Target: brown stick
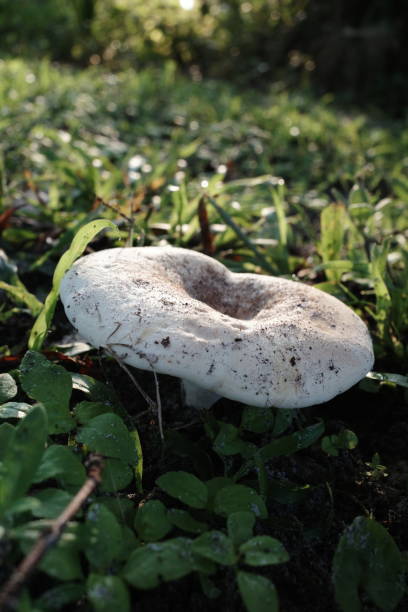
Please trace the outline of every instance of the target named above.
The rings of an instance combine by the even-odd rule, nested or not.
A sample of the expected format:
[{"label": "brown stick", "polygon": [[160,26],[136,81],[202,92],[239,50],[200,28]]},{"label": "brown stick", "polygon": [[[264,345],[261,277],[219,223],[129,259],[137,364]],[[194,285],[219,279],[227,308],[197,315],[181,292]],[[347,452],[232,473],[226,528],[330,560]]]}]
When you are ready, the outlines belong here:
[{"label": "brown stick", "polygon": [[204,253],[211,256],[215,253],[215,248],[213,236],[210,228],[209,223],[208,215],[206,205],[205,198],[206,197],[202,196],[199,201],[198,208],[198,217],[200,226],[201,236],[201,240],[203,247]]},{"label": "brown stick", "polygon": [[94,454],[89,457],[88,462],[87,478],[82,487],[68,505],[58,518],[53,521],[49,529],[40,536],[36,543],[28,554],[14,571],[3,587],[0,593],[0,611],[17,609],[18,601],[18,594],[21,588],[27,580],[29,576],[35,569],[50,547],[56,544],[67,524],[80,509],[83,504],[94,491],[101,482],[102,478],[103,463],[103,459],[100,455]]}]

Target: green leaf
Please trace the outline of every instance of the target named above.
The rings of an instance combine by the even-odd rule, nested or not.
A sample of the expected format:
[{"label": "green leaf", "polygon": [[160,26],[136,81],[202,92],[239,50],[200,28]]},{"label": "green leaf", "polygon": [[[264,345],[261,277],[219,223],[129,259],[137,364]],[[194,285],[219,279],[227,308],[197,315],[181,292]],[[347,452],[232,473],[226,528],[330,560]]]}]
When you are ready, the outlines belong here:
[{"label": "green leaf", "polygon": [[110,458],[104,460],[104,465],[102,482],[100,486],[100,491],[104,493],[113,493],[125,489],[132,482],[134,475],[130,466],[119,459]]},{"label": "green leaf", "polygon": [[237,581],[240,593],[246,608],[248,612],[278,612],[278,598],[276,589],[273,583],[265,577],[243,571],[239,571],[237,575]]},{"label": "green leaf", "polygon": [[241,426],[246,430],[255,433],[264,433],[272,429],[275,421],[275,412],[273,408],[263,407],[245,406],[242,413],[242,417]]},{"label": "green leaf", "polygon": [[176,580],[188,574],[194,570],[194,566],[191,549],[191,540],[184,538],[175,538],[163,542],[148,544],[136,550],[132,553],[124,570],[124,576],[127,581],[137,588],[143,590],[157,587],[162,579],[166,581]]},{"label": "green leaf", "polygon": [[82,401],[75,406],[73,410],[75,418],[79,424],[84,425],[88,424],[90,420],[97,416],[111,412],[111,409],[105,404],[101,402]]},{"label": "green leaf", "polygon": [[227,486],[234,484],[234,481],[230,478],[219,476],[221,477],[216,477],[206,481],[206,484],[208,492],[208,497],[207,508],[213,512],[215,498],[219,490]]},{"label": "green leaf", "polygon": [[120,524],[129,526],[133,525],[134,516],[135,510],[135,504],[132,500],[125,497],[114,496],[104,497],[98,497],[98,502],[103,504],[113,513]]},{"label": "green leaf", "polygon": [[216,437],[213,445],[214,451],[221,455],[227,456],[236,454],[241,452],[244,442],[239,436],[239,429],[231,424],[221,422],[219,432]]},{"label": "green leaf", "polygon": [[45,450],[40,463],[33,477],[33,482],[41,482],[45,480],[54,479],[58,480],[64,488],[71,486],[77,487],[83,484],[87,475],[81,462],[71,449],[65,446],[59,445],[51,445]]},{"label": "green leaf", "polygon": [[68,492],[59,489],[47,488],[48,489],[43,489],[35,494],[35,498],[41,503],[39,505],[33,508],[32,513],[35,517],[54,519],[58,517],[70,502],[72,500],[72,496]]},{"label": "green leaf", "polygon": [[19,424],[15,427],[0,464],[0,517],[10,503],[24,495],[30,486],[45,447],[47,424],[46,414],[42,406],[35,406]]},{"label": "green leaf", "polygon": [[321,447],[323,451],[330,455],[334,456],[338,456],[340,450],[351,450],[355,448],[358,443],[358,439],[355,433],[350,430],[344,429],[339,434],[335,434],[328,436],[324,436],[321,441]]},{"label": "green leaf", "polygon": [[267,511],[264,500],[257,494],[255,490],[244,485],[235,484],[222,488],[216,495],[214,503],[214,513],[225,516],[240,511],[252,512],[256,517],[263,518],[267,518]]},{"label": "green leaf", "polygon": [[[15,427],[8,423],[4,423],[0,425],[0,461],[3,461],[3,459],[6,455],[7,450],[9,445],[12,441],[14,437],[15,433]],[[1,465],[0,467],[0,474],[1,472]]]},{"label": "green leaf", "polygon": [[122,529],[115,517],[106,506],[100,503],[94,503],[89,508],[86,516],[85,529],[85,554],[91,565],[97,568],[107,568],[115,558],[119,556],[122,548]]},{"label": "green leaf", "polygon": [[228,515],[227,522],[228,535],[232,539],[234,546],[238,547],[252,537],[253,533],[253,529],[256,521],[254,513],[246,511],[237,511],[239,512],[234,512]]},{"label": "green leaf", "polygon": [[20,365],[21,384],[25,392],[32,398],[42,403],[47,409],[49,433],[61,433],[70,431],[74,426],[74,422],[69,411],[69,405],[72,389],[71,376],[64,368],[51,362],[43,355],[34,351],[28,351],[25,355]]},{"label": "green leaf", "polygon": [[117,610],[120,612],[126,612],[130,611],[130,598],[128,590],[126,586],[120,577],[108,575],[108,576],[94,574],[90,574],[87,581],[87,594],[95,612],[112,612],[112,610]]},{"label": "green leaf", "polygon": [[325,427],[322,421],[286,436],[279,438],[260,448],[259,453],[263,460],[266,460],[281,456],[286,456],[291,455],[298,451],[311,446],[322,435]]},{"label": "green leaf", "polygon": [[29,496],[25,496],[10,504],[7,508],[7,515],[12,516],[29,512],[33,513],[41,506],[41,502],[37,499]]},{"label": "green leaf", "polygon": [[[79,551],[82,540],[81,536],[82,534],[81,527],[78,523],[70,522],[63,532],[57,544],[48,550],[46,554],[39,564],[39,568],[51,576],[60,580],[67,581],[79,579],[83,577]],[[40,520],[26,523],[21,527],[14,530],[15,537],[18,539],[24,554],[27,554],[34,544],[49,525],[49,521]]]},{"label": "green leaf", "polygon": [[78,550],[75,550],[69,547],[65,547],[59,543],[56,548],[50,549],[47,554],[40,563],[40,569],[56,579],[67,581],[79,579],[82,579],[83,575],[80,556]]},{"label": "green leaf", "polygon": [[404,594],[405,586],[403,558],[394,541],[385,528],[374,520],[363,517],[357,517],[341,536],[333,561],[333,577],[336,601],[344,612],[360,612],[362,608],[359,597],[359,591],[363,590],[375,605],[385,612],[390,612],[397,606]]},{"label": "green leaf", "polygon": [[275,419],[272,431],[274,436],[278,436],[285,432],[289,428],[293,421],[295,417],[295,411],[291,409],[275,409]]},{"label": "green leaf", "polygon": [[240,433],[238,428],[231,424],[221,422],[219,432],[215,438],[213,447],[215,452],[219,454],[219,455],[228,456],[234,455],[239,453],[244,456],[251,455],[256,448],[252,443],[246,442],[239,437]]},{"label": "green leaf", "polygon": [[214,530],[203,533],[192,543],[192,549],[195,554],[200,555],[211,560],[218,564],[225,565],[233,565],[237,559],[234,549],[233,541],[223,533],[219,531]]},{"label": "green leaf", "polygon": [[208,525],[201,521],[196,520],[189,512],[185,510],[172,508],[168,510],[167,515],[168,520],[175,526],[181,530],[196,534],[199,534],[208,529]]},{"label": "green leaf", "polygon": [[20,419],[25,417],[32,407],[31,405],[23,402],[8,402],[0,406],[0,417],[5,419],[14,418]]},{"label": "green leaf", "polygon": [[106,456],[119,459],[132,465],[136,465],[137,461],[137,455],[135,446],[129,432],[121,418],[112,412],[95,417],[86,425],[81,429],[77,435],[77,440],[85,445],[91,450]]},{"label": "green leaf", "polygon": [[244,556],[244,562],[249,565],[254,566],[263,566],[273,564],[278,564],[286,562],[289,560],[289,555],[280,541],[269,536],[263,535],[265,536],[257,536],[252,538],[240,546],[239,550]]},{"label": "green leaf", "polygon": [[[79,583],[63,583],[52,588],[44,592],[35,602],[35,604],[39,610],[50,611],[59,610],[69,604],[74,604],[80,600],[84,594],[84,586]],[[73,609],[75,605],[70,608]]]},{"label": "green leaf", "polygon": [[91,401],[94,402],[104,404],[111,411],[117,411],[120,413],[123,409],[119,398],[115,390],[111,387],[87,375],[83,375],[74,373],[71,373],[72,385],[74,389],[88,395]]},{"label": "green leaf", "polygon": [[[133,529],[132,529],[125,524],[122,529],[122,547],[120,553],[115,561],[115,565],[119,562],[121,563],[121,567],[123,566],[123,562],[127,562],[127,561],[134,550],[139,546],[140,546],[140,542],[135,533]],[[123,517],[118,519],[123,521]]]},{"label": "green leaf", "polygon": [[77,258],[81,256],[89,242],[93,239],[96,234],[108,227],[117,231],[115,224],[110,221],[104,219],[100,219],[91,222],[82,227],[76,234],[69,248],[61,257],[55,269],[53,277],[52,287],[38,316],[31,331],[28,343],[30,349],[39,351],[41,349],[53,317],[59,293],[60,286],[63,276],[73,264]]},{"label": "green leaf", "polygon": [[143,506],[138,509],[135,521],[135,528],[140,538],[147,542],[160,540],[167,535],[172,528],[172,526],[168,519],[166,508],[162,502],[158,500],[151,500],[146,502]]},{"label": "green leaf", "polygon": [[156,480],[157,485],[169,495],[191,507],[200,509],[206,507],[208,496],[208,491],[206,485],[194,475],[183,471],[166,472]]},{"label": "green leaf", "polygon": [[17,386],[15,380],[10,374],[4,373],[0,375],[0,403],[6,402],[12,399],[17,393]]}]

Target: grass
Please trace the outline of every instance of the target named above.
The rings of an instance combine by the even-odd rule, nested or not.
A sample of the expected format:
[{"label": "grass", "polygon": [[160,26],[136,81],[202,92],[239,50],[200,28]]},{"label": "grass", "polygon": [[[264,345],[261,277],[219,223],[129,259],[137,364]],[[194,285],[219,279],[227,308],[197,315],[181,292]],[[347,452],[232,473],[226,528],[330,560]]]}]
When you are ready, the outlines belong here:
[{"label": "grass", "polygon": [[[405,523],[408,500],[404,473],[407,423],[408,241],[407,123],[344,109],[334,99],[316,99],[311,91],[286,91],[277,83],[266,93],[242,91],[217,81],[192,82],[177,76],[171,63],[156,71],[107,74],[96,68],[75,72],[43,62],[35,65],[14,60],[0,62],[0,187],[0,227],[3,252],[0,257],[1,401],[0,523],[3,561],[0,577],[4,581],[49,519],[55,518],[83,482],[86,449],[106,456],[104,484],[41,564],[40,579],[24,588],[20,610],[54,610],[77,604],[81,610],[172,608],[188,604],[194,609],[246,609],[252,612],[277,609],[278,598],[283,610],[335,610],[335,601],[345,610],[370,609],[370,600],[381,610],[403,610],[407,602],[401,580],[405,568],[400,552],[408,548]],[[181,410],[177,381],[159,376],[165,440],[162,446],[156,414],[148,408],[124,370],[111,359],[77,343],[59,305],[43,348],[47,359],[37,351],[26,352],[29,333],[50,289],[55,266],[82,226],[101,217],[114,222],[120,231],[97,236],[93,249],[122,244],[146,245],[167,243],[200,250],[207,247],[232,270],[281,275],[310,283],[342,299],[367,322],[375,345],[376,371],[347,393],[321,406],[299,412],[246,407],[224,400],[204,416]],[[134,371],[135,381],[153,398],[158,388],[152,375]],[[114,429],[116,444],[105,442]],[[372,550],[380,551],[375,566]],[[44,450],[43,429],[48,431]],[[362,539],[371,545],[361,549]]]}]

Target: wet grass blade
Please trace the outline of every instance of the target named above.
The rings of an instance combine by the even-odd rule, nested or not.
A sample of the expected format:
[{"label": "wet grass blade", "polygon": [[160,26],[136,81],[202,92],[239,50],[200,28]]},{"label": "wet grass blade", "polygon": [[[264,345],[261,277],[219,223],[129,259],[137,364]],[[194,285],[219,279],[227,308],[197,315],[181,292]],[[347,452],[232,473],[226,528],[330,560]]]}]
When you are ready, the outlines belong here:
[{"label": "wet grass blade", "polygon": [[56,267],[53,278],[52,288],[46,299],[44,304],[35,322],[30,334],[28,345],[31,350],[41,350],[44,341],[53,317],[59,293],[60,285],[63,277],[66,272],[72,265],[77,258],[81,256],[89,242],[93,239],[95,235],[105,228],[117,229],[116,225],[110,221],[104,219],[100,219],[91,222],[80,229],[72,241],[70,248],[61,257]]},{"label": "wet grass blade", "polygon": [[244,243],[254,254],[257,261],[261,268],[272,274],[276,274],[276,270],[271,265],[255,245],[235,222],[227,212],[211,197],[207,196],[208,200],[216,210],[224,221]]}]

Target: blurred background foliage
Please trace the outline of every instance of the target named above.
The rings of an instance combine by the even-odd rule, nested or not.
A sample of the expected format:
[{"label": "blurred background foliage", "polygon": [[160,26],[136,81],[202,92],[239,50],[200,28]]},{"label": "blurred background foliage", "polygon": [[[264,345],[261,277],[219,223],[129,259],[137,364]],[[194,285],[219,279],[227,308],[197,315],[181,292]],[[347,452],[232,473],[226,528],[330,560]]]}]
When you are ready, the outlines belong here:
[{"label": "blurred background foliage", "polygon": [[47,56],[52,60],[82,64],[108,64],[110,68],[132,67],[138,69],[170,59],[197,80],[207,76],[233,80],[240,85],[262,87],[280,79],[291,85],[313,85],[319,93],[327,92],[342,93],[345,100],[370,106],[379,106],[399,114],[403,111],[408,93],[406,39],[405,27],[408,15],[408,4],[402,0],[361,2],[346,0],[331,2],[324,0],[148,0],[20,0],[16,2],[0,0],[0,51],[3,56]]}]

